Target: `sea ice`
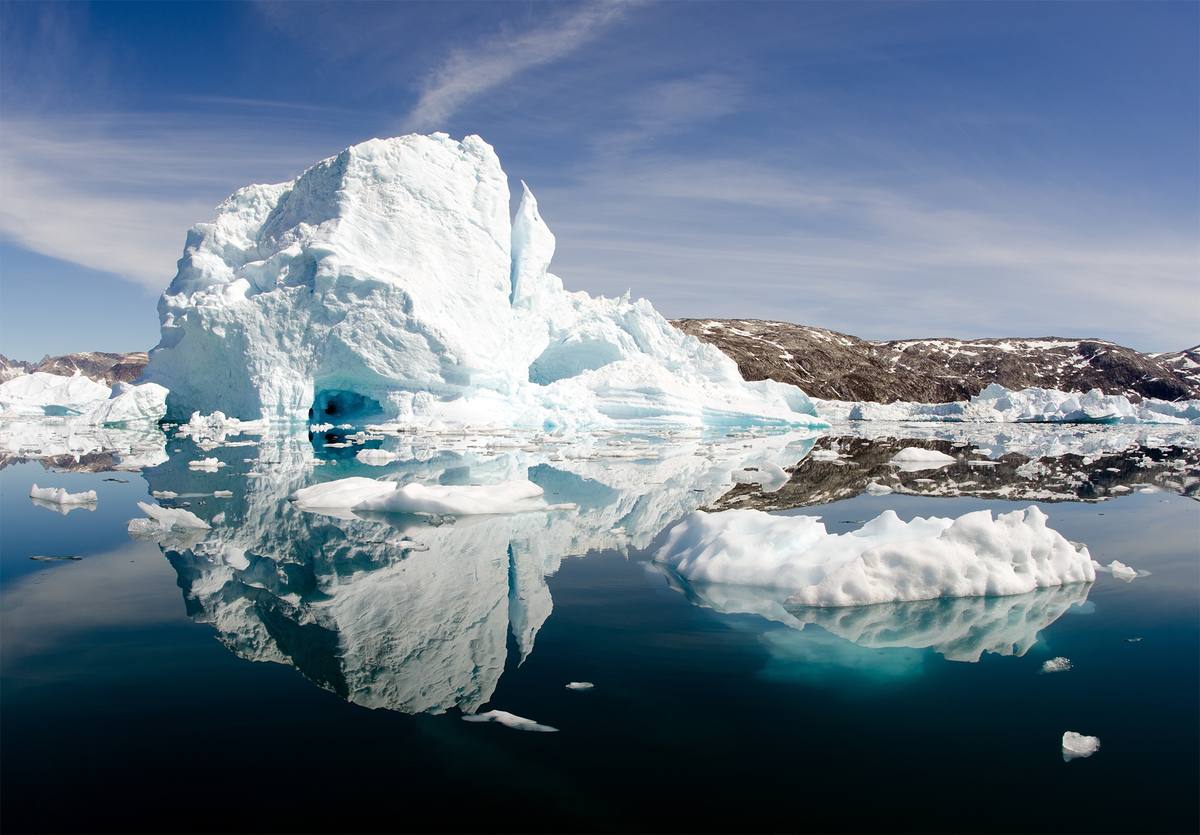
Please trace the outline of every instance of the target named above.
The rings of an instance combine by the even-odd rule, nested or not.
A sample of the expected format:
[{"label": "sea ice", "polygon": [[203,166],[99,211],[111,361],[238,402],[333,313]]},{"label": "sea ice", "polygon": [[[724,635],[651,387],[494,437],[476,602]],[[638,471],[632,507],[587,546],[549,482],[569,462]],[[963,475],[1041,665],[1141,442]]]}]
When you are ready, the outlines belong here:
[{"label": "sea ice", "polygon": [[540,427],[601,428],[623,425],[825,425],[800,389],[771,381],[744,382],[733,360],[673,327],[645,300],[595,298],[567,291],[548,269],[556,244],[526,187],[514,221],[509,220],[510,187],[493,149],[475,135],[458,142],[443,133],[370,140],[310,168],[293,182],[243,187],[220,206],[217,219],[191,229],[178,273],[159,302],[162,341],[151,353],[144,378],[169,387],[168,417],[179,420],[197,410],[251,419],[321,423],[488,424]]},{"label": "sea ice", "polygon": [[188,462],[189,469],[215,473],[221,467],[226,466],[225,463],[214,457],[207,458]]},{"label": "sea ice", "polygon": [[594,683],[582,681],[580,682],[571,682],[566,685],[566,689],[577,691],[586,691],[594,689]]},{"label": "sea ice", "polygon": [[505,711],[493,710],[481,714],[465,715],[461,718],[465,721],[476,723],[497,723],[517,730],[537,732],[555,732],[559,730],[551,726],[540,724]]},{"label": "sea ice", "polygon": [[138,506],[162,531],[168,531],[175,528],[184,529],[209,530],[211,526],[186,509],[178,508],[166,508],[141,502],[137,502]]},{"label": "sea ice", "polygon": [[1042,666],[1041,672],[1046,674],[1067,671],[1073,668],[1072,662],[1067,658],[1061,656],[1045,661]]},{"label": "sea ice", "polygon": [[363,477],[351,477],[318,484],[295,491],[287,498],[301,510],[320,509],[350,509],[364,501],[389,494],[398,488],[395,482],[379,481]]},{"label": "sea ice", "polygon": [[1064,733],[1062,740],[1062,755],[1065,763],[1077,758],[1090,757],[1100,749],[1100,741],[1097,737],[1087,736],[1074,732],[1069,731]]},{"label": "sea ice", "polygon": [[31,498],[50,503],[63,505],[74,504],[94,503],[98,500],[96,492],[91,490],[79,493],[69,493],[63,488],[39,488],[34,482],[30,492]]},{"label": "sea ice", "polygon": [[789,605],[848,606],[949,597],[1013,595],[1067,583],[1095,581],[1095,570],[1086,547],[1076,548],[1046,524],[1047,516],[1034,506],[992,518],[991,511],[976,511],[955,519],[919,517],[906,524],[890,509],[856,531],[830,535],[815,516],[774,516],[757,510],[732,510],[712,515],[699,510],[682,519],[668,534],[666,542],[655,555],[655,561],[674,566],[679,575],[690,581],[797,589],[786,601]]},{"label": "sea ice", "polygon": [[1115,578],[1121,579],[1130,582],[1138,576],[1138,571],[1114,559],[1107,567]]}]

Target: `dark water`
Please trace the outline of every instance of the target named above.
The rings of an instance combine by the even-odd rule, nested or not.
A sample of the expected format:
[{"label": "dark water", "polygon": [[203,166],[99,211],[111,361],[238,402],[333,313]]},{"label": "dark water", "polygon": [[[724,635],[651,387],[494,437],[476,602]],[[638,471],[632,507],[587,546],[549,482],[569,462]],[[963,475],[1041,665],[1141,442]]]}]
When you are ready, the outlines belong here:
[{"label": "dark water", "polygon": [[[1174,494],[1133,492],[1104,502],[1044,504],[1052,526],[1105,563],[1115,559],[1152,573],[1127,584],[1106,574],[1074,595],[1023,656],[982,652],[977,662],[951,661],[920,640],[905,641],[904,613],[897,647],[861,646],[813,625],[803,628],[704,607],[703,594],[683,594],[647,562],[662,526],[651,511],[692,490],[671,461],[567,472],[545,461],[540,476],[580,503],[577,517],[421,528],[395,521],[339,520],[290,510],[284,490],[347,475],[379,475],[351,461],[248,480],[241,447],[200,453],[186,444],[169,461],[137,473],[51,474],[31,462],[0,471],[3,676],[0,703],[3,831],[548,831],[1197,831],[1200,755],[1200,503]],[[894,495],[859,497],[793,511],[820,515],[833,532],[892,508],[903,518],[1025,507],[1010,501]],[[206,519],[226,515],[200,543],[133,542],[124,527],[151,489],[206,494],[173,500]],[[33,483],[100,493],[96,509],[57,513],[31,504],[27,493]],[[449,466],[418,455],[396,467],[437,477],[489,472],[504,460],[460,454]],[[460,721],[478,696],[478,710],[502,709],[561,729],[544,735]],[[1068,729],[1101,738],[1100,752],[1064,763],[1059,744]],[[399,528],[430,543],[430,552],[389,557],[377,546]],[[218,474],[195,473],[185,463],[208,454],[231,461]],[[1057,655],[1072,659],[1070,672],[1039,675],[1042,662]],[[81,555],[80,561],[40,563],[32,555]],[[596,689],[577,693],[564,685],[586,679]],[[403,712],[426,703],[445,713]]]}]

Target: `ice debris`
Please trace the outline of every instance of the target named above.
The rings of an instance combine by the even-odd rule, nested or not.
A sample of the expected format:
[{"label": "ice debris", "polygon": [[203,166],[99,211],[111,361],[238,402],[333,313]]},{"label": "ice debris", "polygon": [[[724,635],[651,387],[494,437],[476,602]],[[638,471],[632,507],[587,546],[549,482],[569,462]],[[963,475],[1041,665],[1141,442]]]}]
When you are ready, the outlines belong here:
[{"label": "ice debris", "polygon": [[571,682],[566,685],[566,689],[577,691],[586,691],[594,689],[594,684],[590,682],[581,681],[579,682]]},{"label": "ice debris", "polygon": [[669,564],[688,581],[775,587],[797,590],[785,602],[790,605],[821,606],[853,606],[937,598],[1013,595],[1068,583],[1095,581],[1095,570],[1086,547],[1076,548],[1046,524],[1047,518],[1036,506],[993,517],[990,510],[978,511],[955,518],[916,518],[906,524],[890,509],[856,531],[830,535],[816,516],[781,517],[754,510],[732,510],[713,515],[697,510],[675,526],[655,556],[657,562]]},{"label": "ice debris", "polygon": [[1047,674],[1067,671],[1073,668],[1072,662],[1068,658],[1059,656],[1044,662],[1041,669],[1041,673]]},{"label": "ice debris", "polygon": [[1083,735],[1069,731],[1064,733],[1062,740],[1062,754],[1064,762],[1069,762],[1074,759],[1090,757],[1100,749],[1100,740],[1096,737]]},{"label": "ice debris", "polygon": [[218,410],[236,418],[321,423],[487,424],[597,428],[625,425],[825,425],[799,388],[771,381],[744,382],[733,361],[713,347],[675,329],[645,300],[595,298],[565,291],[561,280],[547,271],[556,244],[528,187],[511,222],[509,183],[492,148],[475,135],[458,142],[438,134],[369,140],[317,164],[289,183],[243,187],[220,206],[216,220],[192,227],[178,273],[159,301],[162,342],[151,352],[144,378],[169,387],[168,418]]},{"label": "ice debris", "polygon": [[994,382],[968,401],[934,404],[899,401],[892,403],[830,401],[813,399],[819,414],[828,419],[862,421],[961,421],[993,423],[1050,422],[1178,424],[1200,424],[1200,400],[1173,402],[1147,398],[1134,405],[1124,395],[1107,395],[1097,388],[1085,393],[1036,388],[1013,391]]},{"label": "ice debris", "polygon": [[505,711],[493,710],[480,714],[462,716],[463,721],[477,723],[497,723],[516,730],[536,732],[558,732],[558,729],[551,726],[541,724]]},{"label": "ice debris", "polygon": [[359,462],[372,466],[383,466],[395,460],[397,456],[393,453],[389,451],[381,449],[364,449],[357,453],[356,458]]},{"label": "ice debris", "polygon": [[211,457],[203,459],[188,462],[189,469],[215,473],[221,467],[226,466],[225,463],[214,457]]},{"label": "ice debris", "polygon": [[30,489],[30,498],[50,503],[63,505],[93,503],[98,501],[96,492],[91,490],[73,494],[68,492],[63,488],[39,488],[35,482]]},{"label": "ice debris", "polygon": [[1114,560],[1107,566],[1115,578],[1121,579],[1130,582],[1138,576],[1138,571],[1116,560]]}]

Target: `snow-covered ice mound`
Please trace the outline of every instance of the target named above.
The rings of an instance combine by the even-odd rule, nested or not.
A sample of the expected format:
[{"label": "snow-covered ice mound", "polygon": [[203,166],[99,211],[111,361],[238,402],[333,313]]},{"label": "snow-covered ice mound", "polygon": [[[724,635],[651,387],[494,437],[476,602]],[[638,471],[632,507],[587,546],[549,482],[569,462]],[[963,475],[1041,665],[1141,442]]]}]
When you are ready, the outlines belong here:
[{"label": "snow-covered ice mound", "polygon": [[808,398],[794,386],[742,380],[732,359],[674,328],[644,300],[594,298],[564,291],[561,280],[547,272],[556,243],[526,187],[514,222],[509,219],[509,185],[492,148],[475,135],[458,142],[443,134],[367,141],[314,166],[291,183],[244,187],[220,206],[218,219],[191,229],[179,271],[159,303],[163,340],[151,354],[145,377],[169,388],[168,416],[177,420],[218,410],[238,419],[429,422],[584,427],[654,423],[694,425],[752,424],[821,425]]},{"label": "snow-covered ice mound", "polygon": [[679,575],[690,581],[776,587],[798,590],[785,602],[795,606],[853,606],[948,597],[977,597],[1021,594],[1035,589],[1095,580],[1095,569],[1085,545],[1078,549],[1046,524],[1047,516],[1034,506],[995,517],[988,510],[969,513],[954,520],[936,517],[904,523],[889,509],[858,531],[840,535],[828,533],[815,516],[777,517],[756,510],[732,510],[718,514],[692,513],[671,530],[654,560],[674,566]]}]

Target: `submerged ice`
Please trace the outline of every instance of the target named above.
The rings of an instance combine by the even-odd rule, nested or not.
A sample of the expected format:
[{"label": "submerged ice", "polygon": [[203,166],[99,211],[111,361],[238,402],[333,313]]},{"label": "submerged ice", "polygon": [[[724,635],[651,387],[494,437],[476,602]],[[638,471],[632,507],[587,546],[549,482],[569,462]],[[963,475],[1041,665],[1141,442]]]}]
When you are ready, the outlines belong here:
[{"label": "submerged ice", "polygon": [[820,425],[811,403],[798,388],[769,381],[745,383],[728,357],[674,328],[644,300],[594,298],[565,291],[560,280],[547,271],[556,244],[528,187],[510,223],[508,181],[492,148],[475,135],[458,142],[443,134],[366,141],[312,167],[291,183],[244,187],[221,205],[217,219],[191,229],[178,273],[159,303],[163,340],[151,354],[145,378],[168,387],[168,416],[178,420],[218,410],[234,418],[341,423],[351,421],[589,427],[653,423],[693,425],[753,424]]}]

